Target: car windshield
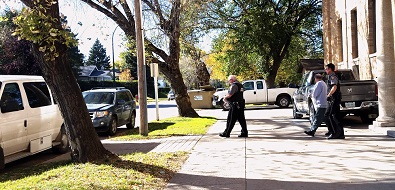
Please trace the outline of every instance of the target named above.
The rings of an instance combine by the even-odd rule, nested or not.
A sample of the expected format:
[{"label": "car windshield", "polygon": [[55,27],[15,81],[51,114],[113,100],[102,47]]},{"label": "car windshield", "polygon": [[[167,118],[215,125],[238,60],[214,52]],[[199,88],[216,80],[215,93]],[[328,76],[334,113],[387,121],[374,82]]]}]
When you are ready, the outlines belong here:
[{"label": "car windshield", "polygon": [[174,92],[173,91],[169,91],[168,95],[169,94],[174,94]]},{"label": "car windshield", "polygon": [[83,95],[84,100],[86,104],[113,104],[114,98],[114,93],[112,92],[84,92]]}]

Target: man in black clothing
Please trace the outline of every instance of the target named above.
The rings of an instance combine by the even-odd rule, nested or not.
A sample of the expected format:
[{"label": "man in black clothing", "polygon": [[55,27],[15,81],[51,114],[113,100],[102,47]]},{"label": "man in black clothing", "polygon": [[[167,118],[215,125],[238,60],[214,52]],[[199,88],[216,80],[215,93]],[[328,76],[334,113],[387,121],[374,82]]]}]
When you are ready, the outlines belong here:
[{"label": "man in black clothing", "polygon": [[236,76],[232,75],[231,74],[228,78],[228,82],[231,84],[228,94],[224,97],[224,101],[229,103],[230,107],[228,114],[226,128],[224,132],[219,134],[219,136],[228,138],[235,124],[236,120],[238,120],[241,126],[241,134],[237,136],[240,137],[248,137],[248,133],[247,128],[244,112],[245,105],[245,101],[243,97],[243,93],[244,89],[242,84],[237,81]]},{"label": "man in black clothing", "polygon": [[328,135],[328,139],[345,139],[343,125],[340,123],[339,118],[340,109],[341,97],[340,87],[339,80],[335,72],[335,65],[331,63],[325,66],[325,70],[328,75],[327,85],[328,87],[328,95],[327,93],[328,106],[325,113],[325,122],[328,128],[328,133],[325,135]]}]

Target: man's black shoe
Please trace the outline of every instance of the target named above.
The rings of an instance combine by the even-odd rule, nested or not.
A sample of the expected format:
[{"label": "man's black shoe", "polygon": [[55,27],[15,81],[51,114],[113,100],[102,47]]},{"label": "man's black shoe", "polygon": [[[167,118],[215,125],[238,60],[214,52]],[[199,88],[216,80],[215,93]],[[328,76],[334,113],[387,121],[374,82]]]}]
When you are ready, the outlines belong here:
[{"label": "man's black shoe", "polygon": [[314,137],[315,133],[314,131],[304,131],[304,133],[310,136]]},{"label": "man's black shoe", "polygon": [[222,137],[229,138],[230,136],[231,135],[227,135],[224,133],[220,133],[219,136]]},{"label": "man's black shoe", "polygon": [[325,136],[330,136],[332,133],[328,131],[329,132],[325,133]]},{"label": "man's black shoe", "polygon": [[343,135],[336,135],[332,134],[326,139],[330,140],[328,139],[345,139],[345,136]]},{"label": "man's black shoe", "polygon": [[239,135],[237,136],[239,137],[248,137],[248,134],[241,134]]}]

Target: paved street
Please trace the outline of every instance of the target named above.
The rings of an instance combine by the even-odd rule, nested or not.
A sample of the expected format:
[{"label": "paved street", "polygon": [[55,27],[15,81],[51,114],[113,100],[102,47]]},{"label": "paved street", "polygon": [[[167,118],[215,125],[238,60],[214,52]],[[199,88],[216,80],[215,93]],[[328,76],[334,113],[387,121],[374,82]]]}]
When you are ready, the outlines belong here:
[{"label": "paved street", "polygon": [[[178,111],[177,106],[175,100],[170,100],[172,101],[160,101],[159,104],[159,119],[161,119],[178,116]],[[156,120],[156,107],[155,102],[150,102],[149,104],[148,102],[147,108],[148,122]],[[140,118],[139,109],[137,109],[136,116],[136,126],[140,126]]]},{"label": "paved street", "polygon": [[358,190],[365,189],[395,189],[395,165],[393,158],[395,150],[394,146],[394,139],[369,131],[367,124],[361,124],[360,118],[348,117],[345,121],[346,140],[326,140],[324,136],[326,129],[322,126],[317,133],[317,137],[308,137],[302,132],[309,127],[308,119],[291,119],[292,109],[264,108],[265,109],[246,110],[246,115],[249,131],[249,138],[238,138],[237,135],[240,131],[240,126],[236,125],[230,138],[218,138],[218,133],[223,131],[226,121],[226,112],[215,110],[209,110],[199,111],[200,115],[215,116],[220,119],[195,146],[190,157],[181,170],[170,182],[167,189],[266,189],[271,190],[275,189],[306,190],[326,189],[345,190],[354,189]]}]

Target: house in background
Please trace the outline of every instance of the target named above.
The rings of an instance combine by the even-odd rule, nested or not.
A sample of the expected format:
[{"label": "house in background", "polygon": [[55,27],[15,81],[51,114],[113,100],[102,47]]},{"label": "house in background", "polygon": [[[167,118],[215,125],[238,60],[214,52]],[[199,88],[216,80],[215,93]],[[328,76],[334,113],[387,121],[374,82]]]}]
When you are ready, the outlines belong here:
[{"label": "house in background", "polygon": [[[111,70],[104,70],[103,66],[100,70],[95,66],[81,66],[80,68],[80,72],[78,78],[78,80],[85,81],[112,81],[113,79],[113,71]],[[118,70],[120,69],[115,69],[115,77],[116,79],[119,78],[120,71]]]}]

